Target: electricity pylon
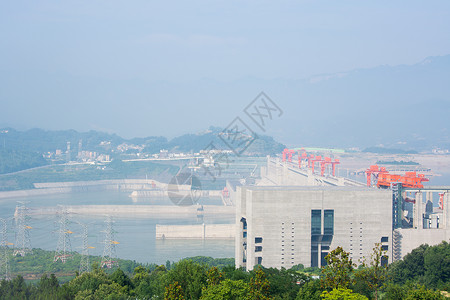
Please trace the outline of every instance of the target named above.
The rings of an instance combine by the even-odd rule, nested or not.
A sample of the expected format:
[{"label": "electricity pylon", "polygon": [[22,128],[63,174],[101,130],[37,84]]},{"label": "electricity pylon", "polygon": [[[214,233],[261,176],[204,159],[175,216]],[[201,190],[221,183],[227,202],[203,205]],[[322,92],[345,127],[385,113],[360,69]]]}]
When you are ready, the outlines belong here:
[{"label": "electricity pylon", "polygon": [[112,227],[113,221],[111,216],[107,216],[107,219],[105,220],[106,226],[105,232],[104,249],[101,263],[101,267],[111,268],[115,266],[119,266],[116,258],[116,254],[115,247],[120,242],[115,241],[114,234],[115,233]]},{"label": "electricity pylon", "polygon": [[16,206],[16,216],[15,214],[16,222],[16,238],[15,249],[13,253],[14,256],[24,256],[32,252],[31,249],[30,243],[29,230],[33,228],[27,224],[28,219],[27,212],[28,208],[25,206],[25,202],[17,202],[20,204]]},{"label": "electricity pylon", "polygon": [[1,236],[0,255],[0,280],[10,280],[9,259],[8,254],[9,256],[8,245],[12,245],[13,244],[7,242],[7,223],[5,219],[0,219],[1,225],[1,230],[2,238]]},{"label": "electricity pylon", "polygon": [[79,270],[79,274],[80,274],[91,271],[90,270],[89,249],[94,249],[94,247],[89,246],[88,241],[88,228],[87,224],[84,224],[79,222],[79,224],[83,227],[82,240],[83,240],[81,257]]},{"label": "electricity pylon", "polygon": [[69,259],[73,256],[70,254],[71,250],[70,234],[74,233],[68,229],[69,220],[68,219],[68,213],[66,207],[61,208],[59,224],[58,241],[57,248],[55,252],[54,258],[54,262],[61,260],[62,263],[64,263]]}]

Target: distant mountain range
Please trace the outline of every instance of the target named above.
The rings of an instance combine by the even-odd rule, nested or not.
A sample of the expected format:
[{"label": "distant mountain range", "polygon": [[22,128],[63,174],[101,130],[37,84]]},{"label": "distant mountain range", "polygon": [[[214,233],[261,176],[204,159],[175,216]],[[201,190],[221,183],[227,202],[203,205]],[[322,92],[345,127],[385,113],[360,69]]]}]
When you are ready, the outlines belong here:
[{"label": "distant mountain range", "polygon": [[[215,82],[210,88],[216,87],[217,99],[223,94],[227,95],[227,99],[252,99],[250,91],[264,90],[285,112],[280,118],[268,126],[268,134],[291,147],[310,146],[333,147],[358,147],[362,149],[373,146],[380,146],[418,151],[429,150],[436,147],[450,149],[450,55],[426,58],[421,62],[413,65],[383,66],[333,74],[327,74],[300,80],[278,79],[265,80],[254,78],[249,78],[224,85]],[[243,105],[234,100],[228,100],[227,105],[238,108]]]},{"label": "distant mountain range", "polygon": [[268,94],[278,101],[280,107],[285,108],[285,114],[280,122],[271,134],[289,145],[301,146],[306,145],[332,147],[366,147],[382,145],[388,147],[404,149],[427,150],[436,147],[450,149],[450,55],[438,57],[430,57],[417,64],[396,66],[381,66],[376,68],[356,70],[343,73],[319,76],[303,80],[291,80],[267,81],[263,84]]},{"label": "distant mountain range", "polygon": [[[0,95],[6,105],[0,114],[3,123],[12,124],[16,122],[25,128],[33,126],[48,128],[108,128],[100,131],[115,132],[123,136],[171,135],[198,131],[210,125],[225,127],[237,116],[245,117],[243,110],[260,91],[264,91],[284,112],[281,117],[268,124],[266,134],[291,147],[310,146],[333,147],[357,147],[361,148],[384,145],[391,148],[429,150],[436,147],[450,149],[450,55],[426,58],[421,62],[413,65],[383,66],[333,74],[327,74],[305,79],[277,79],[243,78],[229,82],[206,79],[183,82],[132,80],[120,80],[105,78],[79,78],[66,74],[0,74],[3,85]],[[26,76],[32,84],[25,89],[13,79]],[[95,142],[104,138],[93,132],[83,138],[88,144],[91,137]],[[59,132],[76,140],[81,136],[73,131]],[[171,141],[154,137],[155,141],[172,146]],[[57,144],[50,139],[45,142],[54,148]],[[110,135],[110,139],[121,141],[117,135]],[[270,78],[270,74],[261,74],[266,78]],[[146,139],[136,139],[136,144]]]},{"label": "distant mountain range", "polygon": [[[223,129],[216,127],[211,127],[202,133],[194,134],[186,134],[169,140],[165,137],[159,136],[140,138],[126,139],[114,134],[110,134],[98,131],[80,132],[73,130],[52,131],[40,129],[33,129],[25,131],[19,131],[12,128],[2,128],[0,137],[1,147],[7,150],[44,153],[49,152],[54,152],[58,149],[64,152],[67,147],[67,142],[70,142],[71,152],[76,155],[81,145],[81,150],[96,151],[101,153],[112,154],[118,153],[118,146],[124,144],[138,146],[139,150],[133,146],[123,152],[130,153],[142,152],[151,154],[158,153],[163,149],[173,152],[183,152],[185,153],[196,152],[207,148],[212,142],[217,149],[229,149],[223,142],[219,135]],[[251,155],[262,156],[271,154],[280,153],[286,146],[276,141],[271,137],[264,135],[258,135],[257,139],[250,145],[244,155]],[[127,147],[121,147],[122,150]]]}]

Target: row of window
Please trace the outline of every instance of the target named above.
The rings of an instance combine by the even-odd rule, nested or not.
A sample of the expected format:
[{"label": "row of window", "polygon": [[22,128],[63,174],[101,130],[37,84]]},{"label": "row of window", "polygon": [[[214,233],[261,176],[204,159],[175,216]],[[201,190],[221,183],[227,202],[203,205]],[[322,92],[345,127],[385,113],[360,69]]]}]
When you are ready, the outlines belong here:
[{"label": "row of window", "polygon": [[[311,234],[314,235],[318,235],[322,234],[322,210],[312,210],[311,213]],[[323,211],[324,219],[324,227],[323,234],[326,235],[333,235],[334,233],[334,210],[325,210]]]},{"label": "row of window", "polygon": [[[325,266],[326,262],[325,258],[328,254],[330,245],[332,241],[334,233],[334,210],[327,209],[323,211],[323,232],[322,229],[322,210],[311,210],[311,266],[315,267],[319,266],[319,261],[321,266]],[[320,246],[321,251],[319,251],[319,244]]]}]

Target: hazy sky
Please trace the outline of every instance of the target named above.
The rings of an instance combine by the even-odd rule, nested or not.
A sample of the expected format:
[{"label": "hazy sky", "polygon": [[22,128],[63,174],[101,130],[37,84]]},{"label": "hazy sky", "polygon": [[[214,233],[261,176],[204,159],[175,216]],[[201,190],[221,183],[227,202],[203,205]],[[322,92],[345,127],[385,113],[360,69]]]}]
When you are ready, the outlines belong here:
[{"label": "hazy sky", "polygon": [[[299,79],[315,75],[385,65],[414,64],[429,56],[450,54],[450,1],[195,1],[109,1],[4,1],[0,10],[0,126],[7,125],[20,128],[39,127],[48,129],[107,130],[127,137],[151,135],[174,135],[206,128],[210,125],[225,126],[263,87],[245,89],[245,81],[254,78],[268,80]],[[235,86],[242,82],[242,89],[230,91],[225,88],[230,81]],[[219,98],[214,95],[214,86],[221,86]],[[236,108],[227,107],[228,97]]]}]

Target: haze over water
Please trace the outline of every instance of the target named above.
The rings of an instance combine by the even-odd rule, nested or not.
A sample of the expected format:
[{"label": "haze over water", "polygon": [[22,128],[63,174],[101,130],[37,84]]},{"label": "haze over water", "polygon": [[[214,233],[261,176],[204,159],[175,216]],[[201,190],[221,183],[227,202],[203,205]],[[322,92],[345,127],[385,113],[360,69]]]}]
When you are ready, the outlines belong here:
[{"label": "haze over water", "polygon": [[[155,224],[170,225],[180,225],[210,223],[234,223],[234,217],[217,218],[213,220],[205,218],[199,218],[195,216],[178,218],[168,216],[148,217],[126,217],[113,217],[114,222],[115,240],[121,243],[116,246],[116,253],[118,258],[135,260],[139,262],[163,264],[168,260],[173,261],[193,256],[234,257],[234,240],[230,239],[226,240],[155,240]],[[139,202],[134,202],[129,196],[130,192],[102,191],[88,192],[5,199],[1,201],[0,217],[8,219],[9,228],[8,240],[14,243],[14,221],[13,217],[17,201],[24,201],[31,212],[37,207],[55,207],[60,204],[65,205],[135,205],[170,205],[170,201],[166,199],[139,198]],[[69,214],[70,222],[69,229],[75,233],[71,237],[72,250],[80,253],[82,244],[81,233],[81,227],[76,221],[89,224],[89,244],[96,248],[89,251],[91,255],[102,255],[104,244],[104,231],[106,217],[98,216],[88,216]],[[54,214],[48,215],[34,215],[30,213],[29,224],[32,228],[30,232],[31,247],[55,251],[58,239],[58,216]],[[221,204],[217,199],[200,200],[200,203]]]}]

